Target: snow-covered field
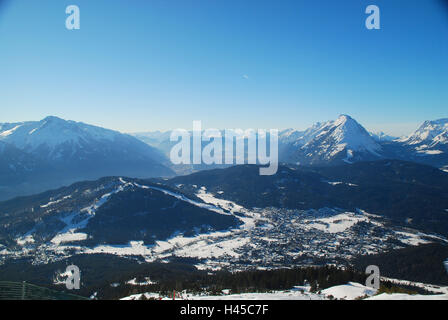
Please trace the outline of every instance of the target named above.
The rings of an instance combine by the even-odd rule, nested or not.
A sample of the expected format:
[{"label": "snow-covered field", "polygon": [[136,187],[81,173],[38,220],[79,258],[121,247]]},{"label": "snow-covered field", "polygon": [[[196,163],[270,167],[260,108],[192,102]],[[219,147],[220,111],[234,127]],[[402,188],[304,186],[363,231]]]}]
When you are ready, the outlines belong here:
[{"label": "snow-covered field", "polygon": [[322,291],[322,293],[327,297],[331,296],[337,299],[353,300],[361,297],[370,296],[376,294],[376,290],[365,286],[358,283],[350,282],[348,284],[331,287]]},{"label": "snow-covered field", "polygon": [[[350,282],[344,285],[341,285],[328,288],[318,293],[310,292],[310,286],[299,286],[295,287],[290,290],[266,292],[262,293],[255,293],[228,294],[228,290],[224,290],[223,295],[192,294],[187,292],[176,293],[175,300],[335,300],[354,300],[358,299],[373,300],[448,300],[448,293],[443,294],[423,295],[395,294],[377,294],[376,290],[358,283]],[[151,293],[148,292],[131,295],[123,298],[120,300],[140,300],[144,295],[146,299],[168,300],[172,300],[173,297],[162,296],[156,293]],[[448,286],[444,288],[448,290]]]}]

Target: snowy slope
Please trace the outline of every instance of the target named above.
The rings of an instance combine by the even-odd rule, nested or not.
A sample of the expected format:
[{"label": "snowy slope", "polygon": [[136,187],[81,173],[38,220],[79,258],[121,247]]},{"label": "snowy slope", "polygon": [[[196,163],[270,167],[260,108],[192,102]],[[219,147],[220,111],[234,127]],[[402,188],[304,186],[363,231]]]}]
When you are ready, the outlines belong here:
[{"label": "snowy slope", "polygon": [[[374,295],[377,291],[357,283],[351,282],[345,285],[336,286],[323,290],[319,293],[310,292],[310,286],[297,286],[289,290],[280,290],[269,292],[260,292],[233,294],[224,293],[221,295],[193,294],[185,292],[178,293],[176,296],[176,300],[256,300],[327,300],[336,299],[353,300],[362,297]],[[150,298],[164,300],[172,300],[172,297],[163,296],[157,293],[147,293],[134,294],[123,298],[120,300],[139,300],[143,295],[148,299]]]},{"label": "snowy slope", "polygon": [[[409,137],[398,139],[382,132],[369,132],[353,118],[347,115],[341,115],[335,120],[316,123],[305,131],[291,128],[279,131],[279,158],[281,162],[309,165],[318,164],[316,165],[339,164],[375,160],[383,158],[420,162],[441,168],[448,163],[444,153],[448,153],[448,147],[447,118],[433,121],[426,121],[414,134]],[[144,142],[159,149],[168,155],[174,143],[169,141],[170,131],[163,132],[155,131],[156,132],[135,133],[134,136]],[[194,171],[212,168],[209,166],[195,167]]]},{"label": "snowy slope", "polygon": [[50,116],[40,121],[32,121],[17,123],[9,123],[0,125],[0,140],[13,144],[20,149],[35,150],[43,145],[49,147],[50,151],[57,147],[58,145],[66,143],[72,143],[78,146],[82,141],[97,140],[104,140],[113,141],[120,133],[98,127],[72,121],[66,121],[56,117]]},{"label": "snowy slope", "polygon": [[442,169],[448,165],[448,118],[429,121],[425,121],[415,132],[408,136],[390,142],[389,145],[393,147],[394,155],[396,158],[400,158],[404,160],[418,162],[437,167]]},{"label": "snowy slope", "polygon": [[448,132],[448,118],[430,121],[426,121],[411,135],[400,140],[402,142],[409,145],[419,145],[424,144],[430,147],[434,147],[439,144],[447,144],[448,142],[447,136]]},{"label": "snowy slope", "polygon": [[[448,294],[444,294],[414,295],[397,293],[389,294],[376,294],[376,290],[358,283],[350,282],[349,283],[328,288],[318,293],[311,292],[309,286],[298,286],[288,290],[267,292],[255,293],[228,294],[224,293],[222,295],[194,294],[186,292],[181,292],[176,294],[176,300],[267,300],[331,300],[335,299],[342,300],[353,300],[357,299],[372,300],[448,300]],[[134,294],[120,299],[121,300],[139,300],[143,296],[147,299],[173,300],[172,296],[166,296],[156,293],[145,292],[145,293]]]},{"label": "snowy slope", "polygon": [[365,151],[377,155],[380,150],[381,152],[381,146],[374,141],[368,133],[362,126],[349,116],[345,115],[341,115],[337,120],[328,122],[319,131],[315,138],[304,146],[304,150],[311,151],[311,149],[318,141],[321,145],[317,151],[318,153],[327,152],[326,157],[332,157],[344,150],[351,151]]},{"label": "snowy slope", "polygon": [[279,132],[279,139],[280,143],[288,144],[292,144],[296,146],[303,146],[317,136],[321,132],[322,128],[326,127],[330,122],[317,122],[312,126],[303,131],[298,130],[294,129],[289,129]]},{"label": "snowy slope", "polygon": [[342,299],[351,300],[362,297],[367,296],[371,296],[375,294],[377,290],[365,286],[358,283],[350,282],[348,284],[331,287],[322,291],[325,296],[332,296],[337,299]]},{"label": "snowy slope", "polygon": [[[444,119],[440,119],[432,121],[426,121],[410,136],[397,140],[397,142],[412,149],[420,156],[436,156],[443,157],[448,151],[448,118]],[[446,162],[442,162],[442,164],[448,163],[448,159]]]}]

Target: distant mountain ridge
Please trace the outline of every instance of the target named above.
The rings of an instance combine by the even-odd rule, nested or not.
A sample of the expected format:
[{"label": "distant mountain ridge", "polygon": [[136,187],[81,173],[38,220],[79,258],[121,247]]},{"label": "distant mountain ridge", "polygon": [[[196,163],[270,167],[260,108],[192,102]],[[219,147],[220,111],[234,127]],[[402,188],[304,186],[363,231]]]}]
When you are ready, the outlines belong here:
[{"label": "distant mountain ridge", "polygon": [[407,160],[431,165],[445,170],[448,165],[448,119],[437,119],[439,120],[425,121],[415,132],[408,136],[388,142],[384,142],[384,147],[388,150],[393,158]]},{"label": "distant mountain ridge", "polygon": [[[336,165],[348,163],[386,159],[394,159],[417,162],[441,168],[448,165],[448,119],[442,119],[431,121],[426,121],[409,137],[397,138],[382,132],[369,132],[353,118],[348,115],[340,115],[337,119],[324,122],[318,122],[306,130],[288,129],[279,132],[279,158],[280,162],[304,165]],[[171,131],[157,132],[144,132],[133,134],[138,139],[160,150],[167,155],[176,142],[170,142]],[[198,167],[197,170],[212,168],[208,166],[204,168]]]},{"label": "distant mountain ridge", "polygon": [[[101,152],[114,152],[114,143],[123,143],[119,147],[137,148],[147,154],[135,154],[134,157],[141,157],[146,156],[155,158],[160,157],[158,151],[144,146],[131,136],[107,129],[78,122],[65,120],[52,116],[39,121],[32,121],[17,123],[10,123],[0,124],[0,141],[13,145],[19,149],[35,155],[43,159],[54,161],[66,161],[77,157],[82,159],[88,156],[95,151],[91,149],[101,147],[100,143],[108,146]],[[131,147],[127,146],[131,143]]]},{"label": "distant mountain ridge", "polygon": [[407,137],[397,140],[407,146],[415,148],[418,153],[431,154],[440,154],[446,152],[448,149],[448,118],[431,121],[426,121],[411,135]]},{"label": "distant mountain ridge", "polygon": [[[317,164],[345,159],[346,162],[361,160],[370,160],[382,157],[377,153],[381,151],[381,147],[369,133],[351,117],[347,115],[341,115],[337,120],[317,123],[306,130],[302,131],[291,129],[284,130],[279,132],[280,156],[280,161],[291,162],[295,163],[299,162],[306,165],[313,164]],[[163,132],[157,131],[155,132],[138,133],[132,134],[137,138],[154,147],[159,148],[168,155],[171,148],[177,142],[170,142],[170,137],[171,131]],[[366,155],[363,157],[358,157],[362,154]]]}]

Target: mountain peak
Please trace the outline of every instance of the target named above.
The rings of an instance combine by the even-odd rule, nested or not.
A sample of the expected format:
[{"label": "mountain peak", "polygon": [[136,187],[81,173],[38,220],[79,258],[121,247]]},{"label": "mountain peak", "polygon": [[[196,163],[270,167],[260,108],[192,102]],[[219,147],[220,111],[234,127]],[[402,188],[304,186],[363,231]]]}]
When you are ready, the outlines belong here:
[{"label": "mountain peak", "polygon": [[58,121],[56,122],[63,122],[67,121],[63,119],[56,116],[49,116],[45,117],[42,121],[50,122],[50,121],[54,122]]},{"label": "mountain peak", "polygon": [[336,119],[335,124],[338,122],[343,123],[344,123],[348,121],[354,121],[356,122],[352,117],[346,114],[342,114]]},{"label": "mountain peak", "polygon": [[[335,160],[348,162],[357,161],[361,159],[376,159],[381,157],[381,147],[366,130],[366,129],[350,116],[345,114],[342,114],[335,120],[316,125],[305,131],[302,137],[294,144],[300,146],[300,152],[304,157],[305,164],[309,162],[314,163],[331,161]],[[300,145],[298,142],[304,142]]]}]

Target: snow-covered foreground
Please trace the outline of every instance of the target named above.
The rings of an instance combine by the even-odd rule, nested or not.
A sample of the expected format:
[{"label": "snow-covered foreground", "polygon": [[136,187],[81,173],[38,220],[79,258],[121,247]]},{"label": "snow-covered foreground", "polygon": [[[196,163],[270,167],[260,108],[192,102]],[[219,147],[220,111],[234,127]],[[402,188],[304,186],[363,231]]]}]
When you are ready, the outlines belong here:
[{"label": "snow-covered foreground", "polygon": [[[346,284],[332,287],[323,290],[319,293],[310,292],[310,286],[297,286],[290,290],[258,293],[224,294],[228,292],[225,289],[223,295],[208,295],[204,294],[200,295],[191,294],[184,292],[176,294],[175,300],[332,300],[336,299],[341,300],[354,300],[358,299],[373,300],[448,300],[448,293],[433,295],[420,295],[398,294],[382,294],[376,295],[377,291],[358,283],[350,282]],[[148,293],[135,294],[123,298],[120,300],[138,300],[143,298],[143,295],[146,299],[167,300],[172,300],[173,297],[160,296],[158,293]]]},{"label": "snow-covered foreground", "polygon": [[[297,286],[290,290],[266,292],[262,293],[251,293],[229,294],[229,290],[223,290],[223,294],[221,295],[193,294],[185,292],[176,295],[176,300],[324,300],[328,298],[323,294],[312,293],[309,286]],[[144,293],[140,294],[136,294],[120,299],[123,300],[136,300],[141,299],[143,295],[148,299],[153,298],[153,299],[172,300],[174,297],[163,297],[153,293]],[[349,287],[346,291],[350,291]]]}]

